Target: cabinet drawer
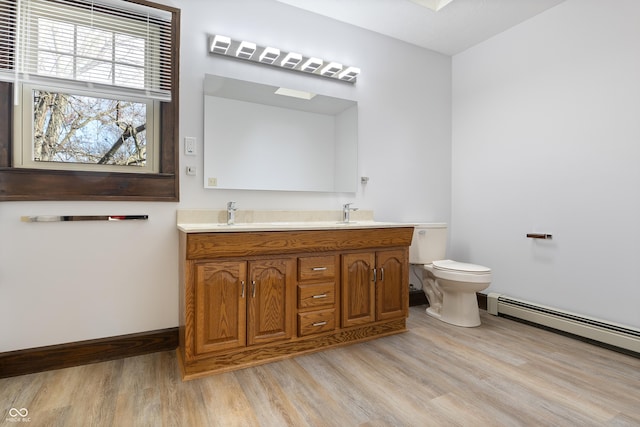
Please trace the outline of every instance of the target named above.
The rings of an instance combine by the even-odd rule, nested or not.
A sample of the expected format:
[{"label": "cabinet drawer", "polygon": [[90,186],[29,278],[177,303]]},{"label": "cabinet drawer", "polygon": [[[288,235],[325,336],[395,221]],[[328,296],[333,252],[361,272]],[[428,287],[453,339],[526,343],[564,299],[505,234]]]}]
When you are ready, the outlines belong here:
[{"label": "cabinet drawer", "polygon": [[297,294],[298,309],[303,309],[330,305],[334,305],[335,301],[335,282],[326,282],[328,283],[306,284],[302,284],[298,285]]},{"label": "cabinet drawer", "polygon": [[298,279],[301,281],[332,278],[335,276],[336,257],[332,255],[328,256],[306,257],[298,258]]},{"label": "cabinet drawer", "polygon": [[303,336],[328,331],[334,330],[336,326],[335,317],[335,309],[322,310],[298,314],[298,335]]}]

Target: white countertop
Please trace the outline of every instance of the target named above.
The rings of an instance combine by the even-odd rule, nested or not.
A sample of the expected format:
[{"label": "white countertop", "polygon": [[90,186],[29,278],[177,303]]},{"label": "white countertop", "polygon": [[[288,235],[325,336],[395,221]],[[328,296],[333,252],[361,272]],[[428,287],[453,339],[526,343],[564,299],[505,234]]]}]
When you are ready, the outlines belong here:
[{"label": "white countertop", "polygon": [[277,231],[298,230],[364,229],[371,228],[413,227],[415,224],[392,222],[373,221],[373,211],[355,211],[351,213],[351,221],[347,223],[341,221],[342,211],[236,211],[236,224],[226,225],[226,211],[198,210],[183,210],[178,212],[177,221],[177,228],[181,231],[188,233],[221,232]]},{"label": "white countertop", "polygon": [[369,221],[355,221],[347,223],[332,221],[318,221],[286,222],[253,223],[237,223],[232,225],[228,225],[224,223],[184,223],[176,225],[179,230],[188,233],[219,232],[238,232],[261,231],[312,230],[353,229],[407,227],[412,227],[413,224],[389,222]]}]

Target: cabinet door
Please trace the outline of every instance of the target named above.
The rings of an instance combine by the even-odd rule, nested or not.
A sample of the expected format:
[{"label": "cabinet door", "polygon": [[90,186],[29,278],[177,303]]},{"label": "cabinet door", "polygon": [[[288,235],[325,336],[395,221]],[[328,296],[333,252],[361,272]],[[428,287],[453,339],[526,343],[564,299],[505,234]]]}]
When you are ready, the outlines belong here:
[{"label": "cabinet door", "polygon": [[375,321],[375,313],[374,309],[375,303],[375,278],[374,274],[375,258],[374,253],[355,253],[351,254],[343,254],[342,259],[341,275],[342,283],[342,327],[348,327]]},{"label": "cabinet door", "polygon": [[378,279],[376,285],[376,320],[382,320],[404,317],[408,315],[408,273],[407,250],[391,250],[376,252],[376,262]]},{"label": "cabinet door", "polygon": [[295,290],[295,258],[285,259],[259,260],[249,262],[248,339],[248,345],[263,343],[291,338],[293,333],[293,308],[295,304],[294,294]]},{"label": "cabinet door", "polygon": [[196,264],[195,305],[195,352],[199,354],[245,346],[246,342],[246,262],[207,262]]}]

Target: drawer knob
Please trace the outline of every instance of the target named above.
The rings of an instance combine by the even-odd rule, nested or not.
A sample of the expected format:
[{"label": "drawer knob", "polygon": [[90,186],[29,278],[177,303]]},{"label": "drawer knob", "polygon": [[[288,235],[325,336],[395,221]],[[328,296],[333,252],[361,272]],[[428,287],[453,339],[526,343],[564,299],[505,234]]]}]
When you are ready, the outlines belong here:
[{"label": "drawer knob", "polygon": [[327,324],[327,321],[319,321],[321,322],[316,322],[311,325],[313,326],[323,326]]},{"label": "drawer knob", "polygon": [[325,293],[323,294],[315,295],[314,294],[312,298],[316,299],[325,298],[327,297],[327,294]]},{"label": "drawer knob", "polygon": [[327,267],[314,267],[313,266],[312,271],[326,271],[327,269]]}]

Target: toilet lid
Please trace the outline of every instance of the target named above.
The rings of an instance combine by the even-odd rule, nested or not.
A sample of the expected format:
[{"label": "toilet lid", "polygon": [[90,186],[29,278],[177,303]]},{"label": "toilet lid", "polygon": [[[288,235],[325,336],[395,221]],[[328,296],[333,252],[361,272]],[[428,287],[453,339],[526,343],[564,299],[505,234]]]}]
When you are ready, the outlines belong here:
[{"label": "toilet lid", "polygon": [[439,260],[432,263],[435,269],[447,271],[455,271],[469,273],[483,274],[490,273],[492,269],[482,266],[473,264],[458,262],[451,260]]}]

